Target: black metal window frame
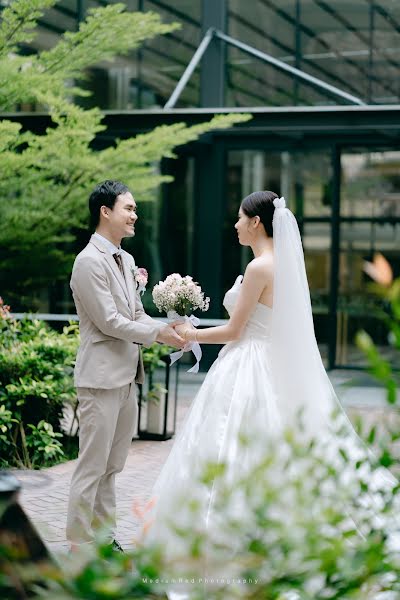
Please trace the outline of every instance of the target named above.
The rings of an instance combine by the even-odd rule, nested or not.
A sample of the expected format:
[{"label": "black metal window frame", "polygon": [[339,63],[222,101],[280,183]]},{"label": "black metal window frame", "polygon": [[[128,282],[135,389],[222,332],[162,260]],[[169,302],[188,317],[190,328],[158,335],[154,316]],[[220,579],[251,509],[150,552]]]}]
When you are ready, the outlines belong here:
[{"label": "black metal window frame", "polygon": [[[360,144],[355,139],[353,143],[331,143],[321,144],[319,148],[328,150],[331,156],[332,176],[332,199],[331,216],[306,216],[296,217],[301,231],[309,223],[324,223],[330,225],[330,238],[331,242],[330,255],[330,276],[328,310],[329,334],[327,361],[328,370],[338,369],[349,370],[364,370],[368,367],[354,364],[343,364],[336,361],[337,351],[337,318],[339,303],[339,267],[341,226],[346,223],[361,222],[372,224],[400,224],[400,217],[391,216],[383,217],[371,217],[341,216],[341,154],[347,150],[362,146],[365,152],[376,151],[376,144]],[[211,179],[225,196],[225,187],[226,183],[223,175],[226,171],[228,152],[236,150],[258,150],[276,152],[282,151],[301,152],[315,150],[315,146],[306,143],[300,147],[295,145],[289,146],[285,144],[279,145],[262,142],[259,138],[255,139],[251,135],[233,143],[225,136],[213,142],[215,155],[218,156],[218,163],[225,165],[222,170]],[[386,143],[383,148],[379,143],[379,148],[386,151],[399,150],[399,145]],[[214,247],[213,252],[213,263],[218,271],[218,258]]]}]

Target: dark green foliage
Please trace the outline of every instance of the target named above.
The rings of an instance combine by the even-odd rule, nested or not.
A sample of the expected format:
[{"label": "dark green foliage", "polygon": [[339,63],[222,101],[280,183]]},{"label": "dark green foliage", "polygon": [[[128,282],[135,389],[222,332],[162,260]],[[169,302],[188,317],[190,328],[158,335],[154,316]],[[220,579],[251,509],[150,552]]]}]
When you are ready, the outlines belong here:
[{"label": "dark green foliage", "polygon": [[71,325],[65,328],[61,334],[53,330],[44,323],[36,320],[16,321],[9,316],[3,306],[0,321],[0,459],[2,465],[32,467],[48,465],[63,457],[64,453],[61,442],[63,436],[60,425],[64,405],[75,401],[75,393],[72,374],[78,344],[77,325]]},{"label": "dark green foliage", "polygon": [[[248,119],[247,115],[220,115],[208,122],[189,127],[182,123],[160,127],[130,139],[116,140],[111,147],[96,151],[92,143],[97,134],[105,129],[99,108],[86,110],[74,103],[74,98],[86,94],[75,82],[84,79],[87,67],[131,51],[146,40],[179,28],[177,23],[163,23],[155,12],[129,12],[121,2],[89,10],[86,20],[81,22],[79,31],[65,33],[53,48],[28,57],[19,53],[18,43],[32,40],[37,33],[37,20],[48,7],[54,4],[54,0],[13,0],[0,14],[0,110],[12,112],[19,103],[32,102],[50,114],[51,125],[43,135],[23,130],[19,123],[0,117],[0,289],[16,310],[33,310],[37,292],[59,279],[65,281],[71,270],[77,238],[82,238],[88,227],[87,199],[95,184],[107,178],[122,180],[131,188],[138,202],[156,199],[157,186],[172,179],[159,174],[156,165],[164,157],[174,157],[173,148],[196,139],[203,133],[214,129],[225,128]],[[66,80],[74,86],[65,85]]]}]

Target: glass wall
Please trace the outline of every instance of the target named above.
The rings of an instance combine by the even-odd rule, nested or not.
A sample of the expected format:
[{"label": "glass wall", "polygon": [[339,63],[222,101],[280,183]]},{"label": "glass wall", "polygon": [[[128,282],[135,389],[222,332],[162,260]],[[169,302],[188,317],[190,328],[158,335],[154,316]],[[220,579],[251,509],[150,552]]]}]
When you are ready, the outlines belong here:
[{"label": "glass wall", "polygon": [[[372,2],[356,0],[316,0],[312,3],[301,0],[253,0],[251,11],[243,0],[229,0],[228,27],[229,35],[258,49],[289,65],[297,68],[361,99],[368,104],[386,104],[399,102],[398,70],[400,65],[400,51],[398,43],[398,33],[400,29],[400,3],[393,0],[379,0]],[[241,51],[230,47],[228,52],[227,103],[236,106],[342,104],[341,100],[302,83],[292,77]]]},{"label": "glass wall", "polygon": [[343,364],[357,364],[364,363],[364,357],[353,344],[355,332],[361,328],[366,329],[374,338],[379,345],[382,352],[390,358],[392,353],[388,343],[386,331],[381,324],[379,313],[382,308],[382,302],[371,292],[371,280],[363,272],[364,261],[373,259],[374,252],[380,252],[388,259],[394,271],[395,276],[400,274],[400,152],[391,150],[371,152],[361,148],[353,148],[342,152],[341,160],[342,170],[341,197],[340,257],[339,272],[338,330],[337,361]]},{"label": "glass wall", "polygon": [[223,274],[223,290],[229,289],[238,274],[243,273],[251,257],[251,250],[238,244],[234,226],[241,199],[253,191],[261,189],[270,189],[285,196],[298,221],[302,234],[307,272],[310,286],[316,333],[323,357],[327,360],[329,343],[333,343],[329,307],[331,294],[337,291],[331,289],[331,268],[337,257],[339,265],[337,319],[336,364],[344,366],[365,364],[365,359],[355,346],[355,334],[361,329],[366,329],[378,343],[384,355],[392,358],[386,332],[381,320],[382,301],[373,293],[370,280],[363,270],[364,261],[372,259],[375,252],[380,252],[388,259],[397,277],[400,273],[400,152],[391,150],[370,152],[360,149],[343,149],[341,155],[341,182],[339,246],[336,250],[332,244],[334,223],[332,219],[332,199],[333,179],[331,149],[301,152],[297,151],[276,152],[248,149],[227,151],[226,196],[222,238]]},{"label": "glass wall", "polygon": [[237,275],[244,272],[247,264],[252,257],[250,248],[239,246],[234,228],[240,203],[245,196],[256,190],[268,189],[285,196],[288,204],[297,217],[303,236],[306,264],[310,285],[318,337],[325,357],[328,333],[327,323],[329,290],[331,229],[330,225],[331,205],[330,189],[332,184],[331,155],[330,150],[301,152],[296,151],[276,152],[253,150],[229,150],[227,157],[227,186],[225,216],[223,228],[222,256],[224,257],[223,286],[225,291],[231,286]]},{"label": "glass wall", "polygon": [[[171,95],[185,69],[189,63],[201,40],[201,2],[194,2],[190,0],[175,0],[171,2],[164,2],[156,0],[143,0],[143,11],[150,11],[157,12],[164,22],[176,22],[180,23],[180,29],[166,36],[158,36],[144,45],[138,52],[138,57],[140,66],[138,84],[144,89],[154,91],[154,98],[150,105],[155,106],[163,106]],[[191,77],[180,98],[179,105],[183,107],[190,106],[199,106],[200,100],[200,82],[199,69],[197,69]],[[143,108],[149,106],[150,96],[138,99],[137,108]]]},{"label": "glass wall", "polygon": [[[146,42],[128,56],[117,60],[102,69],[90,69],[88,86],[93,92],[92,98],[86,101],[96,105],[100,97],[102,108],[126,110],[152,108],[162,108],[172,93],[191,58],[201,40],[201,2],[192,2],[188,0],[175,0],[171,4],[160,0],[137,0],[134,6],[129,6],[130,10],[139,10],[143,12],[156,12],[165,23],[179,23],[180,29],[164,36],[158,36]],[[192,76],[180,98],[180,106],[199,106],[199,74],[198,69]],[[103,80],[102,84],[103,94],[98,93],[99,78]]]},{"label": "glass wall", "polygon": [[[370,104],[394,104],[400,102],[400,89],[398,82],[400,55],[398,36],[400,29],[400,3],[396,0],[329,0],[317,0],[310,2],[303,0],[252,0],[250,4],[241,0],[225,0],[227,12],[226,33],[266,53],[288,65],[297,68]],[[158,36],[126,56],[118,58],[111,63],[100,64],[88,69],[85,86],[93,92],[93,96],[81,102],[103,108],[121,110],[163,106],[171,94],[202,39],[202,0],[127,0],[128,11],[156,11],[164,22],[179,22],[180,29],[165,36]],[[345,100],[304,83],[293,77],[231,46],[227,46],[225,76],[225,106],[275,106],[345,104]],[[64,31],[75,31],[88,8],[108,4],[107,0],[62,0],[43,14],[35,41],[23,45],[24,52],[32,52],[53,46]],[[191,77],[178,102],[178,107],[198,107],[200,103],[200,66]]]}]

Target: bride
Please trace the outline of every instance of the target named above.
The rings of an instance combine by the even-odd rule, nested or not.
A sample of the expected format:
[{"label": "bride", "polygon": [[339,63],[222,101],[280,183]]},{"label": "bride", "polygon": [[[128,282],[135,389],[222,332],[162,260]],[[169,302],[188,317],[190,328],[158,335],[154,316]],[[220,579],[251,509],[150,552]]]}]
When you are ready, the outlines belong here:
[{"label": "bride", "polygon": [[[167,543],[167,554],[176,556],[185,551],[183,539],[171,532],[171,527],[191,527],[190,518],[185,524],[183,513],[179,508],[179,498],[195,499],[197,508],[196,527],[205,530],[214,527],[214,507],[218,486],[202,486],[198,483],[207,463],[223,464],[227,478],[232,480],[248,473],[265,445],[244,445],[239,442],[245,435],[250,439],[269,440],[277,438],[284,429],[298,426],[297,418],[300,410],[304,435],[334,440],[332,413],[337,410],[349,433],[350,446],[357,447],[359,441],[340,405],[324,368],[315,338],[309,290],[300,235],[295,217],[285,205],[285,200],[270,190],[251,193],[242,201],[235,226],[240,244],[251,247],[254,258],[248,265],[243,277],[239,276],[224,298],[224,305],[230,317],[226,325],[198,330],[185,323],[175,329],[188,342],[225,344],[207,375],[194,401],[188,416],[155,485],[155,521],[149,532],[150,540]],[[390,486],[394,484],[391,474],[382,476]]]}]

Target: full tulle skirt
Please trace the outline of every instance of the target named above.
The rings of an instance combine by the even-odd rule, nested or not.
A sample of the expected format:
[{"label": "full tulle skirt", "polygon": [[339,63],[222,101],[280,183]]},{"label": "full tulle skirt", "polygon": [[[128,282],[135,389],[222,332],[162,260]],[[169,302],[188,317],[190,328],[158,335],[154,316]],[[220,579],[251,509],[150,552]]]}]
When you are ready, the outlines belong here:
[{"label": "full tulle skirt", "polygon": [[196,527],[202,530],[208,529],[213,518],[213,500],[217,490],[208,481],[204,482],[207,465],[224,464],[224,481],[237,480],[248,472],[265,451],[263,444],[245,444],[246,438],[270,439],[281,431],[282,421],[273,387],[269,364],[270,345],[267,337],[245,336],[239,341],[226,344],[208,373],[194,401],[181,431],[153,489],[154,507],[154,521],[148,536],[150,540],[168,544],[168,555],[178,554],[184,547],[184,541],[173,535],[170,528],[193,526],[190,514],[183,506],[190,499],[196,503]]}]

